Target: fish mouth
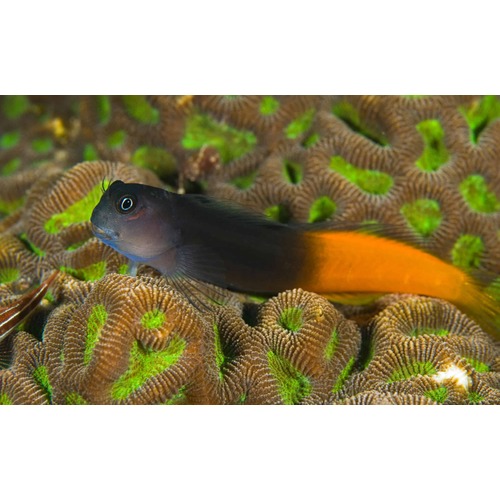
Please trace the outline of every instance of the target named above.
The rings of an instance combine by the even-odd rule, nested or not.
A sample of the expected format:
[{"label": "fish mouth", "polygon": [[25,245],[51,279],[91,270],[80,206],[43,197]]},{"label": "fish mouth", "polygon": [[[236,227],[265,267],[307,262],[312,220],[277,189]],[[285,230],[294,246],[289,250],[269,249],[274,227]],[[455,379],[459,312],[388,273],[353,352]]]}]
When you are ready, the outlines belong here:
[{"label": "fish mouth", "polygon": [[111,229],[107,228],[102,228],[98,226],[94,223],[90,223],[92,224],[92,231],[94,235],[100,239],[109,241],[113,241],[118,239],[119,237],[119,233]]}]

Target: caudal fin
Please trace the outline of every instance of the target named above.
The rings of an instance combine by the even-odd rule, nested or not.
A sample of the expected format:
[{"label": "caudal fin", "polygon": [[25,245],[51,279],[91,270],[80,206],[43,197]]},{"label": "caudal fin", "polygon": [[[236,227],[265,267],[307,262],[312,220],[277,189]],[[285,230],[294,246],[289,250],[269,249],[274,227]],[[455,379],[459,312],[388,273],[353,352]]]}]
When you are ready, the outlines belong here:
[{"label": "caudal fin", "polygon": [[465,283],[463,293],[464,299],[457,305],[467,314],[480,325],[482,329],[497,339],[500,339],[500,299],[496,299],[490,289],[472,281]]}]

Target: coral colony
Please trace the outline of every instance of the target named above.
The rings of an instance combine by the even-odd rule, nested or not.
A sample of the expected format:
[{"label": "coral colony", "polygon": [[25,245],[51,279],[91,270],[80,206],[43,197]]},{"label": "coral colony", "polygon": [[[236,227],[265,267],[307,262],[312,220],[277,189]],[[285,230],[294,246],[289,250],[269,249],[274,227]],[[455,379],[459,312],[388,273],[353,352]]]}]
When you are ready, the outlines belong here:
[{"label": "coral colony", "polygon": [[94,237],[89,220],[103,193],[113,180],[150,185],[180,193],[204,193],[220,200],[229,200],[278,222],[327,226],[337,224],[387,227],[387,237],[407,242],[470,274],[491,298],[500,300],[500,99],[494,96],[156,96],[6,97],[0,97],[0,404],[500,404],[500,330],[488,331],[475,316],[442,299],[410,294],[390,294],[374,297],[327,298],[300,288],[289,289],[271,297],[240,294],[212,287],[220,302],[202,313],[196,305],[196,288],[191,295],[145,264],[134,270],[127,258]]}]

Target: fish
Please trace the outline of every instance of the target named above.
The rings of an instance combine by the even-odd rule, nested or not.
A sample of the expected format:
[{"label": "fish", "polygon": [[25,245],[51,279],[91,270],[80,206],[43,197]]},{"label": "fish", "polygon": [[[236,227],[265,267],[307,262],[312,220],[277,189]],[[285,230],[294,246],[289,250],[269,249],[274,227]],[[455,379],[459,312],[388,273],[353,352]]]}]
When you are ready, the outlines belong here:
[{"label": "fish", "polygon": [[486,330],[499,337],[499,305],[478,281],[461,269],[409,243],[385,236],[378,227],[361,229],[348,225],[327,228],[310,224],[282,224],[229,203],[198,194],[178,194],[155,187],[116,180],[109,185],[94,209],[90,219],[93,233],[100,240],[137,264],[145,264],[178,281],[186,279],[196,283],[203,282],[233,291],[259,295],[272,295],[288,289],[299,288],[320,294],[333,300],[342,296],[365,296],[399,293],[415,294],[439,298],[450,302],[472,317]]},{"label": "fish", "polygon": [[9,305],[4,307],[0,308],[0,343],[12,333],[18,325],[30,315],[40,303],[51,285],[59,273],[57,269],[36,288],[23,294],[19,298]]}]

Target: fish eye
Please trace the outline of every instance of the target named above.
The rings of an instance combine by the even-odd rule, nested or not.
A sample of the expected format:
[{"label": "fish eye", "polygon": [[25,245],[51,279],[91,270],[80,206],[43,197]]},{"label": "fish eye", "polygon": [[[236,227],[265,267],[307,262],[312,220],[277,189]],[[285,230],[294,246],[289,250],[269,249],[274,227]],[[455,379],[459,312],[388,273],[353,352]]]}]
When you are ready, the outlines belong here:
[{"label": "fish eye", "polygon": [[117,201],[116,206],[117,209],[120,213],[125,214],[131,212],[135,207],[137,202],[136,201],[136,197],[133,195],[126,194],[128,195],[124,195]]}]

